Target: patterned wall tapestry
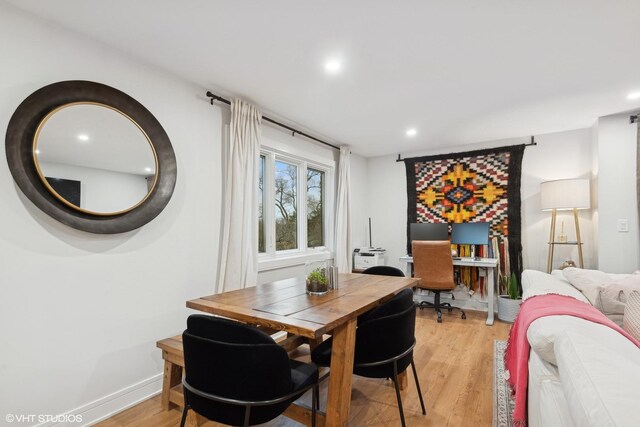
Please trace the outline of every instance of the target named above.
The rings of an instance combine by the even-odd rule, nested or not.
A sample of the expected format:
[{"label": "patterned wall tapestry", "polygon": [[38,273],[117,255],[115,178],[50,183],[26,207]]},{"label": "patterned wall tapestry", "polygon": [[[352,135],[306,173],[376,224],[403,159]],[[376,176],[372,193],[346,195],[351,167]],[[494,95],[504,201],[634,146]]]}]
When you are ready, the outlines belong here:
[{"label": "patterned wall tapestry", "polygon": [[[490,236],[493,241],[492,249],[501,254],[502,275],[515,271],[519,284],[522,268],[520,179],[522,159],[525,146],[520,145],[491,149],[405,159],[407,182],[408,210],[407,236],[409,236],[409,223],[435,223],[490,222]],[[502,249],[507,242],[508,258]],[[408,246],[411,240],[407,238]]]}]

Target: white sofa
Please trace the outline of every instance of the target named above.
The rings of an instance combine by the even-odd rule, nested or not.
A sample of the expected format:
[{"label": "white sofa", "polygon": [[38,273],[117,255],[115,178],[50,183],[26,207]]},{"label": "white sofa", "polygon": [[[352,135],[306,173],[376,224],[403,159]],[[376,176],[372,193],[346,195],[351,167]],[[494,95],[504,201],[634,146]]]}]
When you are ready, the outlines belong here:
[{"label": "white sofa", "polygon": [[[529,362],[528,405],[528,426],[533,427],[574,426],[579,427],[640,426],[640,349],[619,333],[605,326],[570,316],[549,316],[538,319],[531,324],[527,332],[527,337],[531,347]],[[554,293],[571,296],[587,303],[588,299],[568,282],[559,271],[549,274],[526,269],[522,276],[523,300],[538,294]]]}]

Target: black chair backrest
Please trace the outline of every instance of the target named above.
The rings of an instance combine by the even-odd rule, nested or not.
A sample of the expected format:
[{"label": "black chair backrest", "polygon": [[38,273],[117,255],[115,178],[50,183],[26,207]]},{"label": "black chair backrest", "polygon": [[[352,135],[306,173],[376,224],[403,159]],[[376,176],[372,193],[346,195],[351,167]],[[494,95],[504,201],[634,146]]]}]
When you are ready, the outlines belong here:
[{"label": "black chair backrest", "polygon": [[[231,399],[250,401],[268,400],[282,396],[294,390],[288,355],[270,336],[253,327],[225,319],[204,315],[193,315],[188,318],[187,327],[183,334],[183,339],[186,380],[188,384],[202,392]],[[232,425],[243,425],[245,407],[210,401],[185,390],[187,401],[192,409],[210,419]],[[255,408],[251,417],[264,415],[264,411],[281,412],[289,404],[285,402],[283,408],[276,407],[272,408],[267,407]]]},{"label": "black chair backrest", "polygon": [[389,266],[374,266],[368,268],[362,272],[362,274],[379,275],[388,276],[405,277],[404,273],[399,269],[395,267]]},{"label": "black chair backrest", "polygon": [[[405,289],[388,302],[373,310],[363,323],[358,326],[356,334],[355,364],[376,362],[390,359],[402,354],[410,348],[415,343],[415,329],[416,309],[413,299],[413,290]],[[358,369],[354,370],[359,375],[378,377],[386,377],[392,374],[392,365]],[[404,371],[412,360],[412,353],[410,353],[398,361],[398,372]]]}]

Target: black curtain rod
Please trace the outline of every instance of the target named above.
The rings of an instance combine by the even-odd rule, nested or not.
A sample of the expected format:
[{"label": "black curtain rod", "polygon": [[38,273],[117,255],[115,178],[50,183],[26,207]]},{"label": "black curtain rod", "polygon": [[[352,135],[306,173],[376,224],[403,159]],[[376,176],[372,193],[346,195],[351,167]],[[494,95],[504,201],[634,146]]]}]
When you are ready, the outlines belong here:
[{"label": "black curtain rod", "polygon": [[630,123],[632,124],[638,122],[639,117],[640,115],[636,114],[637,115],[631,115],[630,118]]},{"label": "black curtain rod", "polygon": [[[526,147],[531,146],[536,146],[537,144],[536,140],[535,142],[534,136],[531,136],[531,139],[529,143],[522,144]],[[406,159],[401,158],[401,154],[398,154],[398,159],[397,157],[396,162],[402,162]]]},{"label": "black curtain rod", "polygon": [[[322,140],[303,132],[282,123],[263,115],[263,120],[269,122],[286,129],[292,132],[292,135],[298,134],[315,141],[340,151],[340,147],[327,142]],[[206,96],[211,98],[211,105],[213,105],[214,99],[230,106],[231,102],[230,101],[211,92],[207,90]]]}]

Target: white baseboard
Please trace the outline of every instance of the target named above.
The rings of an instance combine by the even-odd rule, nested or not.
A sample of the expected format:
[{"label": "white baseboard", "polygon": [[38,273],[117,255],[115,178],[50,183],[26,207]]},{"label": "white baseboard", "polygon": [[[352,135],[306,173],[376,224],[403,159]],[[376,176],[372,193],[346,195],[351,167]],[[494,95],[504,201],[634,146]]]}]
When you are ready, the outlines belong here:
[{"label": "white baseboard", "polygon": [[[135,405],[160,393],[162,388],[163,374],[160,373],[138,383],[132,385],[82,406],[64,413],[59,418],[64,419],[67,415],[70,421],[64,422],[47,422],[35,425],[34,427],[70,427],[91,426]],[[77,420],[81,417],[81,421]]]}]

